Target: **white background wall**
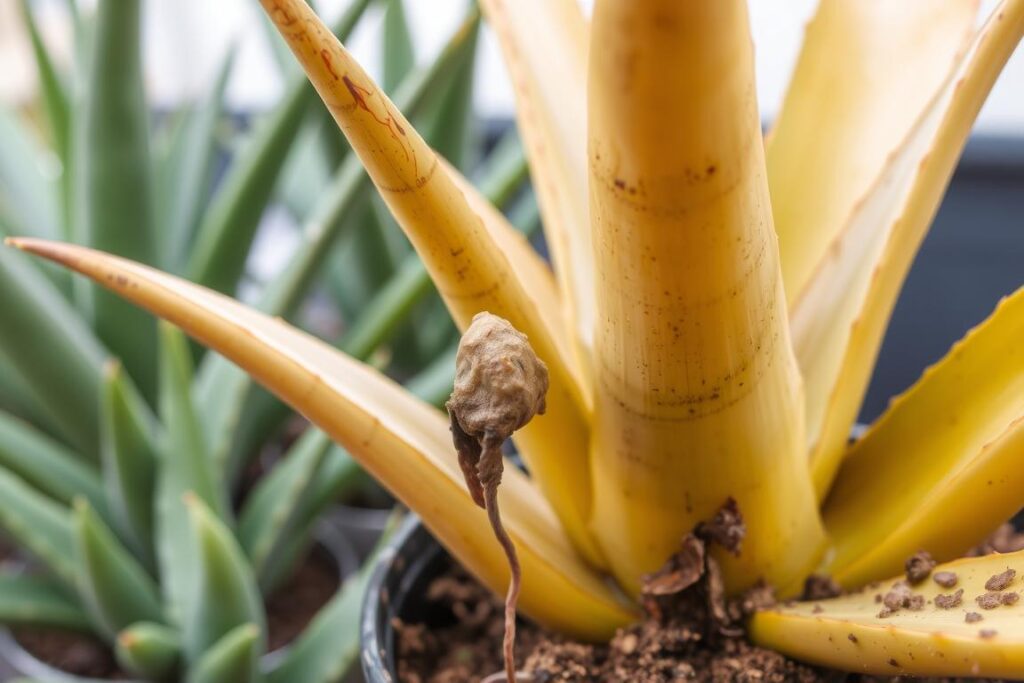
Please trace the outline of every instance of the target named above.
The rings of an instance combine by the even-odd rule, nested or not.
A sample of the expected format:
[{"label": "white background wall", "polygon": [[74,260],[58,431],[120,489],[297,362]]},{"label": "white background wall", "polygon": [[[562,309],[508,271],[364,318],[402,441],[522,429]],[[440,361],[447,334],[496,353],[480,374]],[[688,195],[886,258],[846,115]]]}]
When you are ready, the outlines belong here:
[{"label": "white background wall", "polygon": [[[145,0],[144,23],[147,75],[150,93],[159,104],[167,105],[198,96],[208,85],[228,46],[237,42],[240,51],[230,86],[231,105],[242,109],[265,108],[279,96],[282,85],[270,54],[257,0]],[[750,0],[762,111],[770,119],[778,107],[799,48],[805,24],[812,14],[817,0]],[[1011,61],[981,115],[979,130],[1024,135],[1024,49],[1019,49]],[[33,76],[30,59],[17,28],[16,0],[0,0],[0,96],[19,98],[31,91]],[[435,54],[459,20],[467,0],[405,0],[417,47],[423,60]],[[509,115],[513,106],[511,89],[492,35],[485,31],[482,43],[476,91],[478,109],[485,115]],[[372,12],[348,44],[364,63],[374,70],[379,62],[380,13]],[[47,31],[54,43],[66,42],[66,28],[61,20],[64,0],[34,0],[47,21]],[[328,17],[338,16],[350,0],[314,0],[314,4]],[[982,0],[983,16],[996,4],[994,0]],[[96,0],[78,0],[86,7]]]}]

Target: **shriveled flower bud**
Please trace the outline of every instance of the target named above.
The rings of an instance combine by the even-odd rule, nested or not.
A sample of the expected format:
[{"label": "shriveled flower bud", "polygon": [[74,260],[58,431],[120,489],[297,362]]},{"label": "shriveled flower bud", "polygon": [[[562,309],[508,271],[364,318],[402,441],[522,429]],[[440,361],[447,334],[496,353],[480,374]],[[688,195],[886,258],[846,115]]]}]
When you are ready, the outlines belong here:
[{"label": "shriveled flower bud", "polygon": [[[484,508],[483,489],[500,483],[501,473],[500,446],[513,432],[528,423],[535,414],[543,414],[548,383],[547,366],[537,357],[525,336],[504,319],[486,312],[477,313],[461,340],[456,359],[456,373],[453,394],[445,406],[450,414],[453,437],[467,484],[475,502]],[[486,464],[480,460],[489,447],[498,454]]]}]

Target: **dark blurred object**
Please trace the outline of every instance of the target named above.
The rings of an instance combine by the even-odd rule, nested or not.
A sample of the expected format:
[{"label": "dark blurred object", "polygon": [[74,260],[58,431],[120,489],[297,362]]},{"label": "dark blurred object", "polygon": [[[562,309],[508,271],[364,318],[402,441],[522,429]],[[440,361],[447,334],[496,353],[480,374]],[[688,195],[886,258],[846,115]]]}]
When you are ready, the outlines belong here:
[{"label": "dark blurred object", "polygon": [[884,411],[890,399],[914,383],[927,366],[939,360],[964,333],[987,317],[1000,299],[1024,285],[1024,136],[976,136],[970,140],[933,226],[920,251],[898,301],[859,420],[869,423]]}]

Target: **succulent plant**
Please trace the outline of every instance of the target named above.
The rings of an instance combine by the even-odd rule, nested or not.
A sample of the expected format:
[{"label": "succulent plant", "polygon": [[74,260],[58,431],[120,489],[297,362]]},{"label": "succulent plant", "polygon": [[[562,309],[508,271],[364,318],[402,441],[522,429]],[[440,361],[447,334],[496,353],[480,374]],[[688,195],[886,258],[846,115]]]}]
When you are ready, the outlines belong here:
[{"label": "succulent plant", "polygon": [[[245,373],[215,354],[201,355],[170,327],[158,334],[153,319],[108,293],[76,287],[60,273],[8,251],[0,255],[0,414],[0,532],[33,558],[28,570],[0,569],[0,624],[72,628],[91,632],[114,646],[122,667],[146,679],[163,679],[175,672],[192,681],[256,680],[262,673],[254,666],[266,642],[262,597],[283,582],[312,541],[322,511],[361,480],[359,466],[319,430],[307,430],[248,492],[241,490],[241,476],[258,447],[272,439],[289,413],[257,389]],[[28,2],[22,4],[39,69],[50,150],[45,152],[20,115],[0,109],[0,232],[69,237],[189,276],[222,292],[237,292],[260,218],[274,195],[288,203],[288,173],[323,187],[308,200],[292,198],[305,225],[300,245],[283,272],[258,289],[257,306],[266,313],[302,322],[302,306],[333,252],[351,253],[351,240],[372,226],[386,236],[388,228],[363,208],[370,180],[335,128],[324,129],[312,87],[300,73],[291,73],[283,101],[255,126],[242,149],[230,159],[215,192],[210,191],[230,55],[208,97],[195,109],[172,115],[153,138],[139,70],[139,0],[101,0],[95,17],[80,17],[79,41],[87,44],[89,70],[68,87],[41,40]],[[434,142],[455,158],[465,156],[468,115],[452,116],[469,98],[479,13],[472,9],[436,59],[424,67],[414,65],[400,0],[386,1],[385,47],[406,57],[387,61],[396,101],[435,132]],[[361,359],[385,352],[401,323],[430,303],[431,283],[416,254],[397,249],[375,296],[351,311],[338,344]],[[332,600],[268,675],[272,680],[333,681],[353,657],[359,581],[354,580]],[[530,197],[512,202],[527,175],[519,139],[510,134],[479,165],[479,181],[494,202],[516,207],[524,232],[539,224]],[[440,405],[451,387],[451,375],[429,365],[437,347],[417,358],[425,373],[412,379],[425,399]],[[318,175],[291,160],[304,135],[315,143],[300,158],[307,162],[332,139],[335,154]],[[339,20],[336,35],[347,37],[371,1],[357,0]],[[50,155],[64,171],[49,181],[36,161]],[[360,280],[347,272],[341,284],[351,287]]]},{"label": "succulent plant", "polygon": [[[556,276],[458,172],[440,159],[302,0],[261,0],[422,258],[460,329],[486,309],[523,331],[549,371],[547,410],[514,436],[531,476],[507,467],[498,499],[522,567],[521,607],[538,623],[581,639],[602,640],[637,617],[642,575],[657,570],[691,531],[732,497],[747,522],[741,553],[718,557],[729,593],[766,580],[784,597],[796,596],[808,575],[824,572],[849,590],[900,573],[905,559],[923,548],[942,562],[955,559],[1021,507],[1024,289],[1008,297],[851,446],[847,442],[896,296],[935,212],[981,103],[1024,32],[1024,1],[1004,0],[975,31],[976,3],[821,1],[773,133],[762,143],[746,5],[743,1],[598,0],[590,26],[574,0],[482,0],[514,78],[519,116]],[[34,239],[13,244],[79,271],[171,322],[236,362],[337,440],[421,518],[448,550],[497,593],[510,578],[503,554],[466,488],[443,415],[369,367],[289,326],[202,287],[99,251]],[[990,627],[941,606],[954,599],[930,583],[911,589],[918,609],[881,616],[870,589],[829,602],[784,604],[753,615],[749,632],[754,641],[813,663],[878,674],[1019,676],[1024,643],[1018,604],[986,613]],[[1006,567],[1024,571],[1024,554],[959,560],[949,565],[972,601]]]}]

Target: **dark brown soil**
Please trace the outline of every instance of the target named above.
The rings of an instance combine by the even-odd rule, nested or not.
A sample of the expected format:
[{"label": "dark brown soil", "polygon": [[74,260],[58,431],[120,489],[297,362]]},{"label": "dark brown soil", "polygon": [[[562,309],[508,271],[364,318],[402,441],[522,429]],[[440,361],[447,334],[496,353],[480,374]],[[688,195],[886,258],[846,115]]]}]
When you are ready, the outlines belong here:
[{"label": "dark brown soil", "polygon": [[[267,602],[268,640],[269,649],[274,650],[286,645],[302,632],[318,611],[335,593],[340,583],[336,562],[323,549],[315,548],[308,558],[299,568],[291,579],[274,593]],[[15,633],[16,639],[32,655],[53,667],[78,676],[116,680],[131,678],[119,668],[109,647],[101,641],[88,634],[52,629],[17,629]]]},{"label": "dark brown soil", "polygon": [[268,631],[268,648],[273,651],[291,642],[303,631],[318,611],[336,593],[340,583],[339,571],[334,560],[321,548],[315,547],[309,559],[299,567],[290,580],[279,588],[267,601]]},{"label": "dark brown soil", "polygon": [[[706,561],[702,546],[688,537],[679,553],[648,581],[646,608],[649,616],[644,622],[619,631],[608,645],[594,645],[572,642],[522,621],[517,630],[517,669],[531,673],[537,683],[601,683],[619,681],[646,683],[693,681],[700,683],[892,683],[915,680],[924,683],[957,683],[959,679],[932,679],[882,678],[845,674],[810,667],[748,643],[742,628],[743,618],[765,600],[763,592],[753,592],[740,601],[724,601],[717,586],[713,561],[696,580],[694,566]],[[429,590],[432,624],[396,624],[400,683],[476,683],[502,669],[501,645],[503,622],[502,602],[457,566],[434,581]],[[1024,537],[1007,524],[971,554],[1024,550]],[[822,597],[835,589],[825,577],[818,577],[807,590]],[[716,540],[710,532],[702,541]]]}]

